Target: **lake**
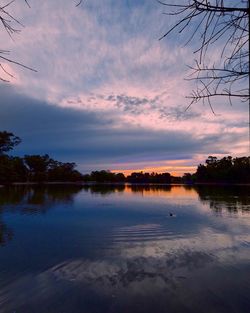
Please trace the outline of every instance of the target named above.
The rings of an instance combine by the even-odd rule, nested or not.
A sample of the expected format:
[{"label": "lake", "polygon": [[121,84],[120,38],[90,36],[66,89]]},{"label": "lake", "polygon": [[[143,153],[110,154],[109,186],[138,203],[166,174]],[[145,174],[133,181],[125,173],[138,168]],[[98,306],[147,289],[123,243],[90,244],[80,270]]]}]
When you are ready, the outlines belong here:
[{"label": "lake", "polygon": [[95,186],[60,185],[56,186],[20,186],[0,188],[0,313],[123,313],[127,312],[174,313],[188,312],[193,313],[246,313],[250,313],[250,187],[237,186],[233,187],[205,186],[196,187],[172,186],[121,186],[117,185]]}]

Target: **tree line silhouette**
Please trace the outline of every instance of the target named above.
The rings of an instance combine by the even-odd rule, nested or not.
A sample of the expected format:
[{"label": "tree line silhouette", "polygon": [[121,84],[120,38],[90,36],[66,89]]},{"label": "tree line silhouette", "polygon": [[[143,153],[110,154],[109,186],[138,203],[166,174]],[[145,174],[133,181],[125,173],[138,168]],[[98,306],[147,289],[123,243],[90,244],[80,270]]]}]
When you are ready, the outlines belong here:
[{"label": "tree line silhouette", "polygon": [[203,183],[250,183],[250,157],[238,157],[234,158],[230,156],[224,157],[221,159],[216,159],[218,158],[210,155],[204,164],[200,164],[197,169],[196,173],[192,175],[188,174],[184,175],[184,179],[188,180],[192,182]]},{"label": "tree line silhouette", "polygon": [[171,175],[168,173],[164,173],[160,174],[156,173],[152,173],[134,172],[130,175],[126,177],[123,173],[113,173],[109,171],[101,170],[103,171],[94,171],[90,174],[86,175],[83,175],[83,180],[86,181],[92,181],[102,183],[106,182],[115,183],[123,182],[136,183],[143,183],[143,184],[147,183],[151,184],[156,183],[161,183],[170,184],[171,182]]},{"label": "tree line silhouette", "polygon": [[10,156],[7,153],[13,149],[17,145],[21,142],[21,139],[10,132],[2,131],[0,134],[0,183],[25,182],[57,182],[66,181],[73,182],[78,181],[82,179],[82,174],[75,169],[76,164],[67,162],[66,163],[60,162],[50,158],[48,154],[42,155],[25,155],[24,157]]},{"label": "tree line silhouette", "polygon": [[5,184],[16,182],[77,182],[118,183],[155,184],[161,184],[182,183],[186,184],[203,183],[250,183],[250,157],[245,157],[233,158],[229,156],[218,159],[213,156],[209,156],[205,163],[198,166],[195,174],[185,173],[183,177],[175,177],[168,173],[153,173],[133,172],[127,177],[122,173],[115,173],[105,170],[97,171],[93,171],[89,174],[82,175],[76,168],[76,164],[68,162],[64,163],[53,159],[47,154],[43,155],[26,155],[23,157],[11,156],[7,154],[10,151],[17,145],[21,143],[21,139],[10,132],[4,131],[0,131],[0,183]]}]

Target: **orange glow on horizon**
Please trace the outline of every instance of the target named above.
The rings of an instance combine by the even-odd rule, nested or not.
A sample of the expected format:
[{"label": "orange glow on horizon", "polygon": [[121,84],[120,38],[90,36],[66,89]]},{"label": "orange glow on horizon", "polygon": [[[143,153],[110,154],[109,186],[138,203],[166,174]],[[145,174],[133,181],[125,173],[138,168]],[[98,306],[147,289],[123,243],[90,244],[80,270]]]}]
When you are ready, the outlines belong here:
[{"label": "orange glow on horizon", "polygon": [[173,176],[183,176],[185,172],[186,173],[193,173],[195,172],[197,167],[195,166],[161,166],[159,167],[146,167],[135,169],[121,169],[113,170],[110,172],[117,173],[122,173],[126,176],[127,176],[134,172],[155,173],[164,173],[168,172],[169,173]]}]

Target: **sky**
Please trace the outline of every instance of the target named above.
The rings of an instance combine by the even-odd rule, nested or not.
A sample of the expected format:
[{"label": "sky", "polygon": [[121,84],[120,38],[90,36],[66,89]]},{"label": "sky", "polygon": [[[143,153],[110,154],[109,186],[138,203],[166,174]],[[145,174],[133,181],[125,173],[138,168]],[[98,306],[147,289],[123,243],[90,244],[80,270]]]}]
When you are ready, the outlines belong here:
[{"label": "sky", "polygon": [[[1,28],[0,33],[1,49],[12,51],[10,57],[38,71],[30,71],[9,63],[1,63],[14,76],[9,83],[0,82],[0,120],[1,130],[11,131],[22,138],[22,143],[14,151],[15,155],[34,154],[48,154],[57,160],[75,162],[83,173],[103,169],[128,173],[135,170],[169,172],[175,175],[191,172],[210,155],[221,157],[228,155],[241,156],[248,154],[248,110],[247,103],[236,102],[231,105],[224,99],[218,99],[213,103],[216,116],[212,113],[208,105],[200,103],[194,104],[185,112],[190,100],[184,98],[189,95],[193,87],[193,83],[185,80],[189,73],[187,65],[193,64],[196,42],[183,46],[184,35],[175,34],[161,41],[158,40],[174,22],[174,18],[164,15],[165,9],[160,3],[154,0],[86,0],[79,6],[72,0],[29,0],[30,8],[22,0],[18,0],[9,6],[9,12],[25,26],[15,25],[22,32],[14,34],[12,40]],[[216,58],[219,50],[215,47],[210,57]],[[1,71],[1,77],[5,77],[5,73]]]}]

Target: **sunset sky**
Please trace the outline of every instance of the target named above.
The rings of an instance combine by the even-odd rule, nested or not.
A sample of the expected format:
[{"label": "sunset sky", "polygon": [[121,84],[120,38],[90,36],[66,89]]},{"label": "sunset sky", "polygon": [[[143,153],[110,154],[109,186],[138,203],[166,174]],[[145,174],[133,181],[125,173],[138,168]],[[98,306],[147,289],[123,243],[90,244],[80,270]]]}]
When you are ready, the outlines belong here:
[{"label": "sunset sky", "polygon": [[[189,75],[187,64],[193,64],[196,42],[184,47],[183,37],[176,34],[164,40],[158,40],[175,20],[163,14],[166,8],[154,0],[86,0],[81,6],[75,7],[76,2],[68,0],[30,0],[30,9],[24,1],[18,0],[9,7],[11,13],[26,27],[16,26],[22,33],[14,34],[12,41],[2,28],[0,32],[1,49],[12,51],[10,57],[37,70],[37,73],[9,64],[4,64],[7,70],[15,76],[10,83],[0,83],[0,118],[1,130],[11,131],[22,138],[22,144],[14,150],[14,154],[48,154],[57,160],[76,162],[79,170],[85,173],[97,169],[106,169],[128,173],[132,170],[167,171],[176,175],[194,171],[197,164],[204,162],[208,155],[215,155],[219,157],[227,155],[239,156],[248,155],[248,103],[235,102],[232,107],[225,99],[217,99],[214,103],[215,116],[207,105],[195,104],[185,113],[185,109],[190,102],[184,97],[189,95],[194,85],[183,79]],[[210,56],[211,60],[215,60],[219,54],[219,47],[215,48]]]}]

